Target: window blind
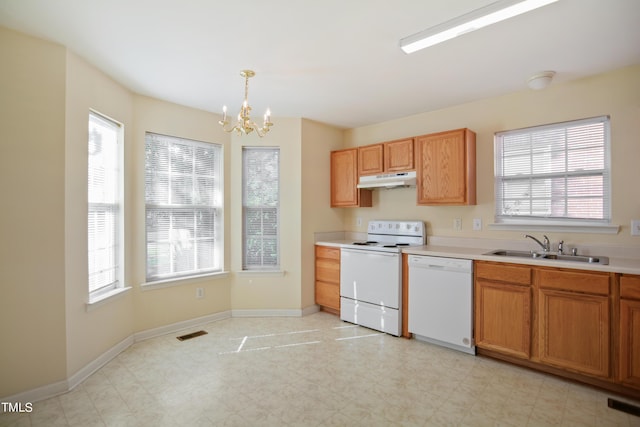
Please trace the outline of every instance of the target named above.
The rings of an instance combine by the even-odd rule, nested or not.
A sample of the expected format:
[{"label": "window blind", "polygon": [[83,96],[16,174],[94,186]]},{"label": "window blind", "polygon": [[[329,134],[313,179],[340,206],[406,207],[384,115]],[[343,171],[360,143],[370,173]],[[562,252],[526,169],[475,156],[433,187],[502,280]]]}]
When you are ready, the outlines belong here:
[{"label": "window blind", "polygon": [[145,192],[146,214],[146,246],[147,280],[151,281],[207,273],[221,270],[222,263],[221,236],[220,230],[222,217],[221,156],[222,150],[220,145],[151,133],[147,133],[145,143]]},{"label": "window blind", "polygon": [[548,220],[586,223],[590,222],[605,223],[610,222],[610,175],[609,120],[608,116],[599,117],[496,133],[495,138],[495,164],[496,222],[507,222],[512,219]]},{"label": "window blind", "polygon": [[279,269],[279,148],[267,147],[244,147],[243,152],[243,270],[268,269]]},{"label": "window blind", "polygon": [[88,140],[88,282],[89,293],[94,293],[117,287],[119,282],[119,250],[120,198],[119,194],[120,180],[119,154],[118,143],[120,132],[120,125],[91,111],[89,115]]}]

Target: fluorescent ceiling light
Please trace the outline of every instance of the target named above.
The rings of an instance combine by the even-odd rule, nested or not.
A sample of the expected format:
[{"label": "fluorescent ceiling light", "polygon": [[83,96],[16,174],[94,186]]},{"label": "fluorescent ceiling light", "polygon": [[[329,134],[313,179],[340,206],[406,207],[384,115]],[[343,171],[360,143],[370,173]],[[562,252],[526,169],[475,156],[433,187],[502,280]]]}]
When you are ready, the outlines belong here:
[{"label": "fluorescent ceiling light", "polygon": [[405,53],[409,54],[428,47],[507,19],[530,11],[557,1],[557,0],[500,0],[473,11],[400,40],[400,47]]}]

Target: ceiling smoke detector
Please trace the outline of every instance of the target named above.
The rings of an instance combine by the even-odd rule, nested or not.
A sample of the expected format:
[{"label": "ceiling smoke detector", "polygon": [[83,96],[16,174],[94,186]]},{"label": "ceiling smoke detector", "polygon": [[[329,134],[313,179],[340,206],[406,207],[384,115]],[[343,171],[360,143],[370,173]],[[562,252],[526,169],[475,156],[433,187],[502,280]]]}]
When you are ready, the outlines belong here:
[{"label": "ceiling smoke detector", "polygon": [[534,75],[529,78],[527,83],[529,88],[535,90],[541,90],[546,88],[551,82],[553,77],[554,77],[555,73],[554,71],[544,71]]}]

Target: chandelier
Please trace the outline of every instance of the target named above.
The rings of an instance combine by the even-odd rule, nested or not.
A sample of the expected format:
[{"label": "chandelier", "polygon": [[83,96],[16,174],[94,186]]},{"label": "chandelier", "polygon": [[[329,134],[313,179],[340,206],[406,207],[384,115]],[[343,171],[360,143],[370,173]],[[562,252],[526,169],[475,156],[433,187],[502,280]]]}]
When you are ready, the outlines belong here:
[{"label": "chandelier", "polygon": [[237,117],[237,121],[233,127],[229,127],[229,121],[227,118],[227,109],[226,104],[223,108],[223,118],[219,123],[225,132],[231,132],[235,131],[239,135],[252,133],[255,130],[258,135],[262,137],[268,132],[273,124],[270,121],[271,110],[267,109],[264,115],[263,123],[262,127],[258,127],[258,124],[251,120],[250,114],[251,108],[248,103],[248,79],[255,76],[255,72],[251,70],[241,70],[240,75],[245,78],[245,92],[243,104]]}]

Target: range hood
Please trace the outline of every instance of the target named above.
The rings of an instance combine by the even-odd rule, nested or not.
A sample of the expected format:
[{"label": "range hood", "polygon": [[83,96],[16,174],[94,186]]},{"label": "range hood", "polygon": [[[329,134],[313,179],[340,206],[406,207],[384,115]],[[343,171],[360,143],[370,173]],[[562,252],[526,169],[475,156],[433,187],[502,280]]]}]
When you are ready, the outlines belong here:
[{"label": "range hood", "polygon": [[411,187],[416,185],[416,171],[410,171],[408,172],[393,173],[367,176],[360,176],[357,188],[369,188],[367,189],[384,188]]}]

